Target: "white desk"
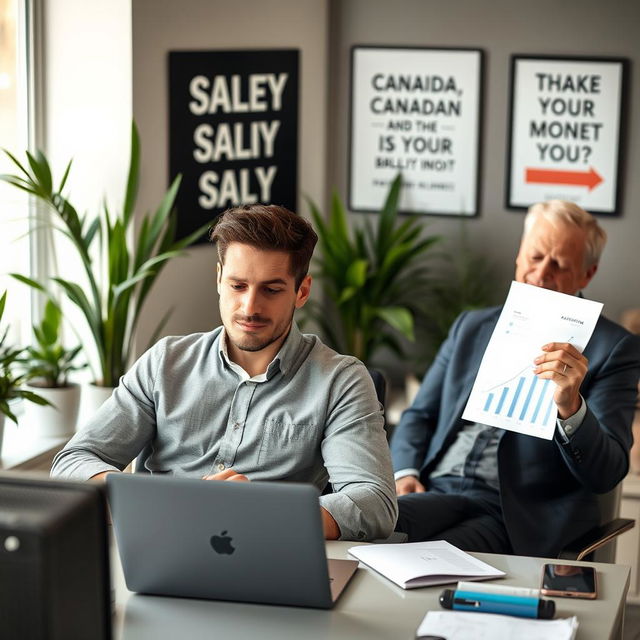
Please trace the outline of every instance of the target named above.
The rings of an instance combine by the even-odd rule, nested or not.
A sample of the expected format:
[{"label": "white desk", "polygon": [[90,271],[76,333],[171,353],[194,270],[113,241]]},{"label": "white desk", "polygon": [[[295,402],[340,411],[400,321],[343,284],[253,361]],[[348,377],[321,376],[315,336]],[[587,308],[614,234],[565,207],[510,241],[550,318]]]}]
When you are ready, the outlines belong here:
[{"label": "white desk", "polygon": [[69,437],[42,437],[35,435],[26,421],[20,419],[20,426],[16,425],[7,419],[5,423],[4,438],[0,452],[0,470],[43,471],[48,473],[54,456],[68,441]]},{"label": "white desk", "polygon": [[[316,640],[332,638],[348,640],[412,640],[419,624],[428,610],[440,609],[437,598],[444,586],[405,591],[363,566],[359,569],[334,609],[330,611],[285,607],[135,595],[126,590],[118,559],[113,560],[113,574],[116,597],[116,610],[114,636],[115,640],[196,640],[214,638],[234,640],[285,640],[289,639]],[[621,638],[625,599],[629,584],[629,568],[621,565],[595,564],[599,574],[599,598],[594,601],[556,598],[557,617],[577,616],[580,624],[577,636],[578,640],[605,640],[609,638]],[[507,573],[507,578],[495,582],[530,587],[538,587],[543,559],[485,554],[473,554]],[[347,557],[347,549],[355,543],[329,542],[327,548],[329,557]]]}]

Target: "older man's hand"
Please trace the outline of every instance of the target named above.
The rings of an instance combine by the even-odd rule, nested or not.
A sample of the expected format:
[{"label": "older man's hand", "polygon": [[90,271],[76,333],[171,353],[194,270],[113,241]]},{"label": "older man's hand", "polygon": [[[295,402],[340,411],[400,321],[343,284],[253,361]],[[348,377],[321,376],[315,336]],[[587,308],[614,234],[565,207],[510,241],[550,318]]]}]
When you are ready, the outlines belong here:
[{"label": "older man's hand", "polygon": [[554,343],[545,344],[542,348],[543,353],[533,361],[536,365],[534,372],[539,378],[553,380],[556,384],[554,399],[560,419],[568,419],[579,410],[581,403],[579,390],[588,370],[588,360],[572,345],[568,343]]}]

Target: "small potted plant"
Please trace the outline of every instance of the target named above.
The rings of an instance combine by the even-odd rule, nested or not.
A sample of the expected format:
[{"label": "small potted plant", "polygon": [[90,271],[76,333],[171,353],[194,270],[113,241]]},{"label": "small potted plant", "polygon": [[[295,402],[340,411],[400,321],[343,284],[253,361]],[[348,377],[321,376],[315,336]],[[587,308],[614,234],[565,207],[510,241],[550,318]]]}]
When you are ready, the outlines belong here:
[{"label": "small potted plant", "polygon": [[[12,409],[11,400],[24,399],[39,405],[44,405],[48,404],[47,400],[33,392],[22,387],[29,378],[29,372],[20,368],[20,361],[24,350],[9,344],[7,339],[8,327],[0,332],[0,448],[1,450],[4,431],[4,426],[6,418],[18,424],[18,420]],[[5,291],[0,298],[0,322],[3,318],[7,295]]]},{"label": "small potted plant", "polygon": [[59,306],[49,298],[46,303],[42,319],[39,325],[33,325],[35,344],[25,349],[25,355],[21,359],[24,364],[29,380],[27,388],[36,392],[48,401],[48,405],[32,405],[28,407],[29,424],[40,436],[59,437],[72,434],[75,430],[80,402],[80,386],[68,380],[69,373],[84,368],[86,364],[76,365],[76,359],[81,349],[80,345],[72,349],[65,348],[61,339],[62,313]]}]

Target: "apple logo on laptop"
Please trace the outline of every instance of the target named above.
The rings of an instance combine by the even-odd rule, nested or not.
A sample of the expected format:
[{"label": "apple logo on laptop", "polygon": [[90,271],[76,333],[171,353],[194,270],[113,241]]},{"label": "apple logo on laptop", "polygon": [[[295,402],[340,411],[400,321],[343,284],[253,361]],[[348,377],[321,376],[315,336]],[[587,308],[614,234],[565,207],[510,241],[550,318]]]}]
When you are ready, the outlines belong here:
[{"label": "apple logo on laptop", "polygon": [[231,545],[232,537],[227,535],[227,530],[223,530],[220,535],[213,535],[210,539],[210,543],[212,547],[216,553],[221,554],[233,554],[236,549]]}]

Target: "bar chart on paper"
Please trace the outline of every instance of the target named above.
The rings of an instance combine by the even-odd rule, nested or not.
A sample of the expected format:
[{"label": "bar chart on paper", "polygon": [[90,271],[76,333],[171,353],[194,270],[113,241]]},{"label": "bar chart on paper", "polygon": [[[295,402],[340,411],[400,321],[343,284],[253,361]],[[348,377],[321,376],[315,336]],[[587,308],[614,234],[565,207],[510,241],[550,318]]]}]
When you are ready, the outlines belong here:
[{"label": "bar chart on paper", "polygon": [[542,352],[543,345],[553,342],[572,345],[581,352],[589,340],[602,306],[598,303],[520,283],[513,283],[486,350],[463,414],[463,419],[546,439],[552,439],[558,412],[553,398],[557,387],[554,380],[534,375],[534,361]]},{"label": "bar chart on paper", "polygon": [[554,426],[557,414],[553,399],[554,385],[550,380],[541,380],[531,373],[531,367],[527,366],[524,370],[514,377],[495,387],[489,389],[485,392],[481,411],[488,417],[501,416],[521,423],[528,433],[541,430],[546,426]]},{"label": "bar chart on paper", "polygon": [[528,364],[513,374],[499,378],[495,375],[489,379],[485,376],[480,385],[475,385],[462,418],[547,439],[552,438],[557,416],[557,410],[553,398],[556,385],[552,380],[538,378],[533,372],[533,364]]}]

